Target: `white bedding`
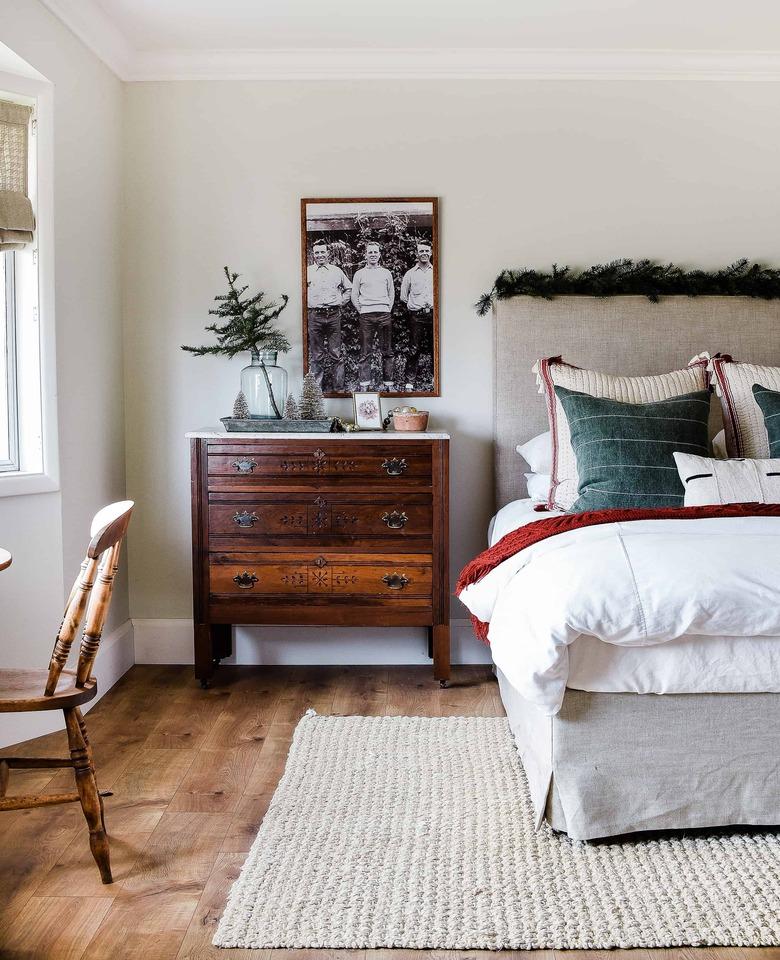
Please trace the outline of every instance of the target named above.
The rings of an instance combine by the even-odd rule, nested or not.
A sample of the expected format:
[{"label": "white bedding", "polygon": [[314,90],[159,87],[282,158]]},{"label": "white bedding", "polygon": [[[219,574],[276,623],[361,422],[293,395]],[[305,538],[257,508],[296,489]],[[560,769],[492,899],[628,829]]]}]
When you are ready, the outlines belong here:
[{"label": "white bedding", "polygon": [[[460,596],[478,618],[489,621],[493,660],[520,694],[550,714],[558,712],[566,685],[593,691],[655,693],[688,692],[780,692],[780,517],[748,517],[723,519],[638,521],[584,528],[559,535],[534,545],[509,559]],[[501,510],[493,522],[492,543],[517,526],[552,515],[533,511],[531,501],[517,501]]]}]

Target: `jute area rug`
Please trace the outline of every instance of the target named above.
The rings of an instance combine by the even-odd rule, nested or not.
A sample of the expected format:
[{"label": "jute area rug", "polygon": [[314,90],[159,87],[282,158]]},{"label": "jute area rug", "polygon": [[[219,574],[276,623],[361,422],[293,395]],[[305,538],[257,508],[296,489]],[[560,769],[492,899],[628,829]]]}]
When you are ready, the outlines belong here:
[{"label": "jute area rug", "polygon": [[773,833],[699,836],[592,845],[554,834],[545,823],[537,832],[525,777],[505,718],[334,717],[306,715],[296,729],[285,772],[241,874],[233,888],[213,943],[221,947],[286,948],[591,949],[696,945],[768,946],[780,944],[780,838]]}]

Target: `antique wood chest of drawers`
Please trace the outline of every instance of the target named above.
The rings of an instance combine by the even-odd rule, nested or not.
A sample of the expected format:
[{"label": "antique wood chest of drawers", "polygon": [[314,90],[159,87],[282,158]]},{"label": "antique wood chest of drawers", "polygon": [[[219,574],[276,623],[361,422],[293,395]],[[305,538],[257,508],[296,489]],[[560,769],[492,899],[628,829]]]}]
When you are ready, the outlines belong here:
[{"label": "antique wood chest of drawers", "polygon": [[268,624],[427,627],[435,677],[444,684],[449,676],[448,435],[439,433],[281,434],[233,434],[204,432],[189,434],[191,446],[195,674],[205,687],[220,660],[231,654],[233,624]]}]

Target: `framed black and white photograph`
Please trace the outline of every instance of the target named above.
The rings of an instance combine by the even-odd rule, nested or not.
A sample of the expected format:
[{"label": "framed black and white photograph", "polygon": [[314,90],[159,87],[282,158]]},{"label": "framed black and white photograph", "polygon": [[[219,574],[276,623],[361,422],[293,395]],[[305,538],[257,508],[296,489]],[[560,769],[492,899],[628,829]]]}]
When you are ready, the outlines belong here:
[{"label": "framed black and white photograph", "polygon": [[383,420],[381,411],[380,396],[378,392],[353,392],[354,418],[356,426],[361,430],[381,430],[383,426]]},{"label": "framed black and white photograph", "polygon": [[439,292],[437,198],[383,198],[375,199],[302,199],[301,204],[303,333],[304,369],[313,372],[326,397],[347,397],[354,393],[375,392],[389,397],[439,395]]}]

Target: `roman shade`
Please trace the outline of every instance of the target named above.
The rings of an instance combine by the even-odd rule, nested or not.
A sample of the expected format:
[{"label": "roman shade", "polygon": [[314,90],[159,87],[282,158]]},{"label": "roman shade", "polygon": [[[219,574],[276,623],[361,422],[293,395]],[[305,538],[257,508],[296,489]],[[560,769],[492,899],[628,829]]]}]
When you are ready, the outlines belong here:
[{"label": "roman shade", "polygon": [[28,132],[32,107],[0,99],[0,251],[19,249],[32,242],[35,223],[32,205],[28,195]]}]

